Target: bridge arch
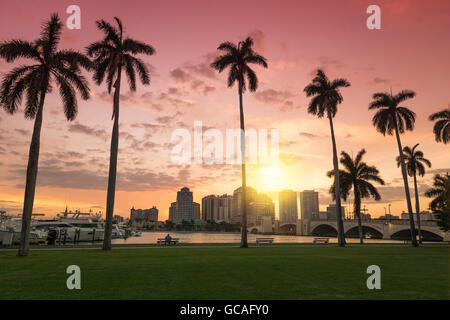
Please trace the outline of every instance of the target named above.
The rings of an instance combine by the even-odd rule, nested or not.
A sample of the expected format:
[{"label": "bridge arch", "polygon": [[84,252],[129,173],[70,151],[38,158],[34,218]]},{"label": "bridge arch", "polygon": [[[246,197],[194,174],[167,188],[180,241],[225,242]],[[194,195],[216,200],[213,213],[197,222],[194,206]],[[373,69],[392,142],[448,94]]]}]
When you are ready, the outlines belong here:
[{"label": "bridge arch", "polygon": [[294,223],[287,223],[280,225],[279,229],[280,233],[285,233],[291,235],[296,235],[297,227],[298,226]]},{"label": "bridge arch", "polygon": [[337,232],[336,228],[332,225],[326,223],[322,223],[322,224],[317,225],[312,229],[311,234],[311,235],[316,236],[320,236],[335,237],[337,236]]},{"label": "bridge arch", "polygon": [[[374,228],[369,226],[363,225],[362,228],[363,235],[365,238],[378,239],[382,239],[383,237],[383,233],[378,230]],[[353,226],[345,232],[345,236],[351,238],[359,238],[359,231],[358,226]]]},{"label": "bridge arch", "polygon": [[[421,228],[421,233],[423,242],[424,241],[443,241],[443,237],[435,232],[424,229]],[[402,229],[395,232],[391,234],[390,238],[394,240],[411,240],[411,235],[409,227],[408,229]],[[418,235],[418,231],[419,230],[415,229],[415,234]]]}]

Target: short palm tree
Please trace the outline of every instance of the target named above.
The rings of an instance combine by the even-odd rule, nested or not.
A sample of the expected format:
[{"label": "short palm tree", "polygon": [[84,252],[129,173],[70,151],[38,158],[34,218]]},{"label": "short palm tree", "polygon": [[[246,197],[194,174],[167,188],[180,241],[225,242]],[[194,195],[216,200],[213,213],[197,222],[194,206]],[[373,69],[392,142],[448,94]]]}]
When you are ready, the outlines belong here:
[{"label": "short palm tree", "polygon": [[248,65],[254,64],[268,68],[267,59],[260,55],[253,50],[253,39],[248,36],[245,40],[240,42],[236,45],[230,42],[224,42],[219,45],[218,49],[225,53],[218,57],[211,63],[211,67],[215,69],[220,73],[224,70],[229,67],[228,79],[228,87],[232,87],[236,81],[238,84],[239,105],[240,115],[241,141],[242,195],[242,234],[240,248],[248,248],[247,237],[247,225],[246,176],[245,153],[245,129],[243,105],[243,95],[247,87],[246,80],[247,78],[249,90],[253,92],[257,90],[258,86],[258,80],[255,71]]},{"label": "short palm tree", "polygon": [[[423,152],[416,149],[419,144],[415,144],[412,149],[406,145],[403,149],[403,155],[408,175],[414,179],[414,184],[416,207],[416,214],[418,235],[419,239],[419,243],[422,243],[421,237],[420,216],[420,211],[419,196],[417,182],[417,175],[423,177],[425,173],[425,165],[431,168],[431,163],[428,159],[424,158]],[[397,158],[397,164],[399,168],[401,165],[401,159],[399,155]]]},{"label": "short palm tree", "polygon": [[341,213],[341,201],[339,175],[338,176],[339,169],[336,143],[333,124],[333,119],[337,112],[337,105],[344,101],[339,89],[342,87],[347,87],[351,85],[348,80],[340,78],[330,81],[323,71],[319,69],[315,78],[304,88],[304,92],[306,92],[307,97],[313,97],[310,102],[308,108],[308,112],[321,118],[325,115],[329,120],[331,134],[333,153],[333,163],[336,180],[335,188],[336,200],[336,212],[338,235],[338,242],[339,246],[345,246],[345,240],[343,224]]},{"label": "short palm tree", "polygon": [[[374,166],[370,166],[365,162],[361,160],[366,153],[365,149],[361,149],[358,153],[355,159],[345,152],[341,152],[340,162],[343,166],[345,170],[339,170],[339,179],[341,196],[345,202],[353,187],[354,199],[354,213],[358,220],[358,227],[360,242],[363,245],[363,234],[361,216],[361,199],[371,197],[378,201],[381,197],[376,188],[371,182],[372,180],[384,186],[384,181],[379,175],[379,170]],[[335,180],[329,190],[335,200],[336,197],[335,188]],[[333,169],[327,172],[327,177],[334,177],[335,173]]]},{"label": "short palm tree", "polygon": [[415,120],[415,113],[406,107],[400,106],[398,105],[408,99],[415,97],[415,92],[408,90],[404,90],[393,96],[392,93],[376,93],[372,96],[374,100],[369,104],[369,110],[377,110],[372,119],[373,124],[377,130],[384,135],[393,135],[395,132],[398,148],[406,198],[410,222],[410,229],[412,246],[418,246],[415,234],[415,229],[409,188],[408,183],[406,167],[400,138],[400,134],[405,132],[405,130],[413,131]]},{"label": "short palm tree", "polygon": [[26,58],[32,60],[32,64],[15,68],[5,76],[1,84],[0,101],[4,109],[11,114],[16,113],[24,95],[26,99],[24,112],[27,119],[34,119],[34,125],[29,152],[26,180],[20,244],[18,256],[28,256],[29,242],[29,235],[35,192],[40,146],[40,138],[43,116],[43,110],[46,94],[52,91],[52,80],[59,88],[59,93],[62,98],[65,116],[70,121],[76,118],[78,108],[76,96],[76,90],[80,92],[82,99],[87,100],[89,96],[89,90],[87,82],[81,73],[80,67],[88,69],[92,66],[89,59],[81,53],[70,50],[57,50],[63,25],[57,15],[53,14],[50,19],[43,26],[40,38],[33,42],[18,40],[12,40],[0,44],[0,56],[8,62],[13,62],[20,58]]},{"label": "short palm tree", "polygon": [[430,207],[438,220],[438,224],[443,231],[449,231],[450,221],[449,222],[450,212],[450,176],[447,172],[445,175],[436,174],[434,177],[433,187],[426,191],[425,195],[430,198],[434,198],[430,203]]},{"label": "short palm tree", "polygon": [[101,41],[95,42],[87,47],[87,54],[94,59],[95,70],[93,80],[99,85],[104,81],[105,76],[109,94],[114,86],[113,111],[112,117],[114,121],[111,142],[109,176],[108,183],[105,228],[105,233],[103,245],[103,250],[111,250],[112,220],[114,209],[116,179],[118,150],[119,130],[119,104],[122,68],[125,72],[129,83],[130,90],[136,91],[136,73],[138,74],[141,81],[144,85],[148,85],[150,81],[149,71],[145,63],[133,55],[140,54],[153,55],[155,51],[153,47],[142,42],[129,38],[123,38],[123,30],[121,21],[116,17],[114,17],[118,28],[113,27],[111,24],[103,20],[97,21],[97,28],[104,32],[105,36]]},{"label": "short palm tree", "polygon": [[450,106],[446,109],[442,110],[442,111],[431,114],[429,118],[430,121],[434,121],[437,120],[434,125],[433,131],[435,135],[435,140],[438,142],[442,142],[446,145],[450,140]]},{"label": "short palm tree", "polygon": [[430,203],[430,208],[433,209],[450,206],[450,176],[447,172],[445,175],[436,174],[434,177],[433,187],[426,191],[425,195],[430,198],[434,198]]}]

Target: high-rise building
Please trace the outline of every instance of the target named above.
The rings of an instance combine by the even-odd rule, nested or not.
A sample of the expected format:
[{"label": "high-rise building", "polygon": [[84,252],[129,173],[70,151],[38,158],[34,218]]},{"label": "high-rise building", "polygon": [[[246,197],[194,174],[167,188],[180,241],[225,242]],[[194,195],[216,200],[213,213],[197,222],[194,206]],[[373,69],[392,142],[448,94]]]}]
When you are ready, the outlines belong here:
[{"label": "high-rise building", "polygon": [[179,191],[177,193],[176,209],[175,216],[175,223],[182,223],[182,221],[190,221],[194,219],[193,193],[186,187],[184,187]]},{"label": "high-rise building", "polygon": [[[243,211],[242,204],[242,187],[240,187],[233,191],[232,207],[232,211],[231,222],[234,223],[241,223],[242,221],[242,215]],[[247,204],[251,202],[255,199],[257,194],[256,190],[252,188],[247,186],[246,191],[246,200]],[[247,216],[247,220],[248,222],[248,218]]]},{"label": "high-rise building", "polygon": [[230,222],[231,218],[232,196],[224,194],[223,196],[209,195],[202,199],[202,220],[208,221],[225,222]]},{"label": "high-rise building", "polygon": [[301,192],[300,193],[300,199],[301,215],[301,219],[304,220],[309,220],[313,218],[313,217],[317,217],[319,212],[319,206],[318,193],[313,190],[305,190]]},{"label": "high-rise building", "polygon": [[200,220],[200,204],[196,202],[193,202],[193,214],[194,220]]},{"label": "high-rise building", "polygon": [[249,226],[258,225],[262,225],[262,220],[264,216],[269,216],[273,222],[275,218],[275,204],[269,196],[265,194],[257,194],[253,201],[249,202],[248,217],[247,221]]},{"label": "high-rise building", "polygon": [[297,192],[290,190],[284,190],[278,193],[279,199],[279,216],[280,222],[296,223],[298,219],[297,202]]},{"label": "high-rise building", "polygon": [[[330,204],[327,208],[327,219],[330,220],[335,220],[337,215],[337,209],[336,204]],[[344,219],[345,215],[345,207],[341,206],[341,218]]]},{"label": "high-rise building", "polygon": [[176,209],[176,202],[172,202],[170,207],[169,208],[169,218],[168,220],[173,222],[175,221]]},{"label": "high-rise building", "polygon": [[[246,197],[247,205],[247,222],[248,226],[259,225],[261,224],[262,216],[270,216],[274,221],[275,215],[275,206],[271,198],[264,194],[258,194],[256,190],[250,187],[247,187]],[[242,186],[233,192],[232,204],[232,208],[231,223],[242,223]]]},{"label": "high-rise building", "polygon": [[217,196],[213,195],[209,195],[207,196],[202,198],[202,206],[201,210],[202,214],[201,218],[205,221],[210,221],[214,220],[213,217],[216,205],[217,205],[217,201],[216,200]]}]

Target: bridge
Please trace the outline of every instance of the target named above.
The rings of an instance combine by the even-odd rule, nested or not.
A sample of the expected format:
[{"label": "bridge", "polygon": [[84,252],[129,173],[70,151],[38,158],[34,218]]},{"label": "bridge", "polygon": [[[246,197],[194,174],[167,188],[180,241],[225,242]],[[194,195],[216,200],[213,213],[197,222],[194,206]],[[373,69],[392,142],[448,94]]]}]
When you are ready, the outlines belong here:
[{"label": "bridge", "polygon": [[[297,223],[282,223],[276,220],[271,228],[260,226],[250,226],[247,231],[254,233],[269,233],[274,232],[280,234],[291,234],[307,236],[322,236],[337,237],[337,224],[336,220],[298,220]],[[406,240],[410,239],[410,231],[409,220],[362,220],[363,233],[365,237],[375,239],[383,239]],[[450,241],[450,236],[449,232],[442,232],[435,221],[421,221],[421,232],[423,240],[428,241]],[[353,219],[344,219],[343,222],[345,236],[351,238],[359,238],[358,221]],[[415,225],[417,229],[417,223]]]}]

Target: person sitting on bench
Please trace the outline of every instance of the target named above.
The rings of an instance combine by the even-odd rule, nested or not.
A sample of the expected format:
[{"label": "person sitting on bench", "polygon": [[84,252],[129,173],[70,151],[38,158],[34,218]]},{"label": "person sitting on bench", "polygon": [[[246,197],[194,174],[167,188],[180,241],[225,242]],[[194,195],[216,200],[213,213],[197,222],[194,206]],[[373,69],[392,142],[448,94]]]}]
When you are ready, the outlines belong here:
[{"label": "person sitting on bench", "polygon": [[171,234],[167,234],[165,238],[165,242],[170,244],[170,243],[172,239],[173,238],[169,235]]}]

